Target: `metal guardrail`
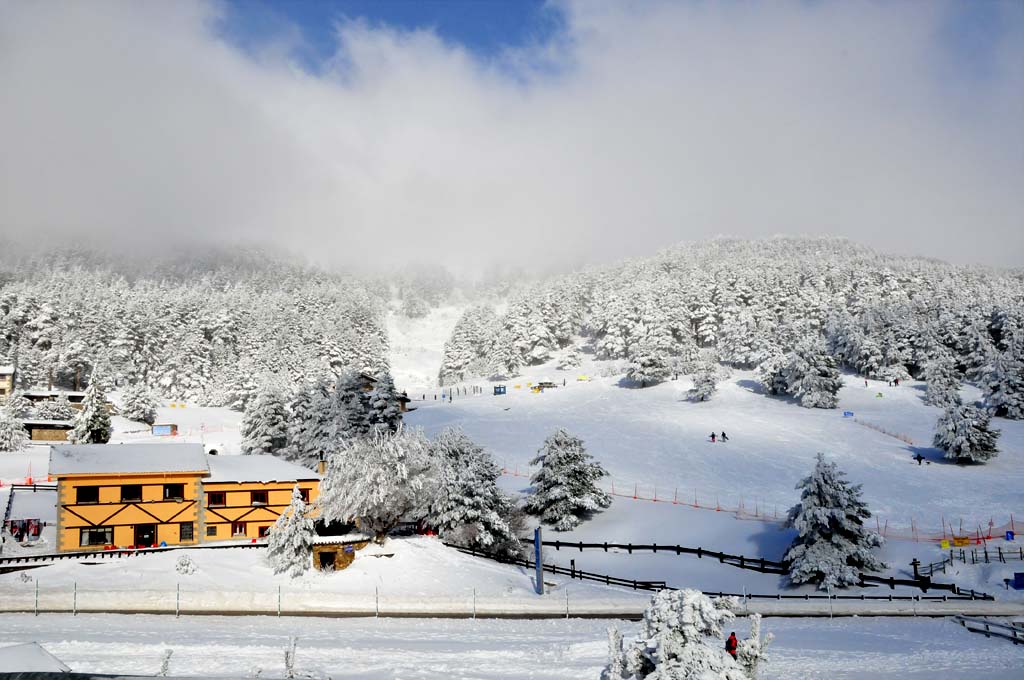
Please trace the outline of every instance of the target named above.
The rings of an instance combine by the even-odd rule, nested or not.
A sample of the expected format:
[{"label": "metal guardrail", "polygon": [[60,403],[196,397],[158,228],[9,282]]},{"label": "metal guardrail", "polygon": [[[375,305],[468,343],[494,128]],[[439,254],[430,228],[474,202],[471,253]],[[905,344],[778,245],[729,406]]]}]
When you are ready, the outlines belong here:
[{"label": "metal guardrail", "polygon": [[[542,541],[542,545],[546,547],[553,547],[557,550],[565,549],[586,550],[602,550],[606,553],[610,550],[623,550],[630,554],[634,552],[649,552],[656,553],[660,552],[678,555],[686,554],[695,555],[699,558],[707,557],[717,559],[721,563],[762,573],[787,574],[788,570],[784,563],[763,558],[754,558],[705,549],[701,547],[694,548],[677,545],[642,544],[591,543],[559,541]],[[519,539],[525,543],[532,543],[532,539]]]}]

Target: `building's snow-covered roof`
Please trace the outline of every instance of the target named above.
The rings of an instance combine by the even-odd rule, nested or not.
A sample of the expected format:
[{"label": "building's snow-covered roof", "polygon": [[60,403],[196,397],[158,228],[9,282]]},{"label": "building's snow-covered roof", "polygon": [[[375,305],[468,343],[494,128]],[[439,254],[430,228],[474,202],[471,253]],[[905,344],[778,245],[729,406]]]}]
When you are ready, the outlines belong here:
[{"label": "building's snow-covered roof", "polygon": [[334,536],[315,536],[311,542],[315,545],[321,545],[342,544],[364,542],[372,541],[372,536],[357,532]]},{"label": "building's snow-covered roof", "polygon": [[208,472],[207,458],[202,444],[195,443],[167,444],[138,443],[132,444],[56,445],[51,446],[49,469],[50,475],[77,474],[132,473]]},{"label": "building's snow-covered roof", "polygon": [[0,647],[0,666],[4,673],[26,673],[35,672],[58,673],[67,673],[72,670],[34,641],[33,642]]},{"label": "building's snow-covered roof", "polygon": [[31,418],[26,418],[21,420],[22,424],[26,426],[65,426],[69,428],[74,427],[74,421],[70,420],[51,420]]},{"label": "building's snow-covered roof", "polygon": [[0,375],[12,375],[15,370],[13,365],[0,365]]},{"label": "building's snow-covered roof", "polygon": [[227,482],[274,482],[308,480],[319,480],[320,476],[310,469],[270,455],[209,455],[208,460],[210,476],[204,479],[204,483]]},{"label": "building's snow-covered roof", "polygon": [[25,398],[32,398],[36,397],[40,398],[57,397],[64,396],[68,398],[80,398],[84,399],[86,393],[82,391],[56,390],[46,390],[39,389],[35,390],[27,390],[21,393]]}]

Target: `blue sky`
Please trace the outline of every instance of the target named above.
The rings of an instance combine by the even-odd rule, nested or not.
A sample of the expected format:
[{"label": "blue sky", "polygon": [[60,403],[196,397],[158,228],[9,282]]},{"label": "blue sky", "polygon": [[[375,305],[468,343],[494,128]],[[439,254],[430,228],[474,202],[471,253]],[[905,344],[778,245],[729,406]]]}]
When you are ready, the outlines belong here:
[{"label": "blue sky", "polygon": [[336,49],[334,27],[340,21],[361,19],[372,26],[386,26],[401,30],[430,29],[447,43],[461,45],[483,60],[496,56],[505,49],[544,43],[564,26],[564,17],[557,7],[541,0],[226,0],[227,12],[222,25],[223,34],[231,42],[250,51],[297,28],[303,39],[293,55],[307,69],[314,72]]}]

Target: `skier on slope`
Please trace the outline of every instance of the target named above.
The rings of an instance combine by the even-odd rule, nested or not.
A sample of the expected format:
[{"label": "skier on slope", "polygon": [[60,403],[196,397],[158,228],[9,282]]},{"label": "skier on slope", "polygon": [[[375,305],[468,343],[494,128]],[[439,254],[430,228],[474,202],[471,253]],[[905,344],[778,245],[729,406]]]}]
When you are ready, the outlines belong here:
[{"label": "skier on slope", "polygon": [[738,641],[735,632],[731,632],[730,636],[726,641],[725,650],[735,659],[737,656],[737,649]]},{"label": "skier on slope", "polygon": [[715,432],[712,432],[710,436],[711,442],[714,443],[716,442],[716,438],[717,436]]},{"label": "skier on slope", "polygon": [[720,438],[721,441],[724,442],[728,441],[729,439],[724,431],[722,431]]}]

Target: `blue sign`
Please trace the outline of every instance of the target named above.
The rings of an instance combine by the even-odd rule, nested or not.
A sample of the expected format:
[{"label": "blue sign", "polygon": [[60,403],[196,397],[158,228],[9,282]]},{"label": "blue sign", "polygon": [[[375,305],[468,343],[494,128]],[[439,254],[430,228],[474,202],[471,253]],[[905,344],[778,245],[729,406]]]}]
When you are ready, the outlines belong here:
[{"label": "blue sign", "polygon": [[855,414],[851,411],[844,411],[843,413],[843,417],[847,418],[855,416],[853,415]]},{"label": "blue sign", "polygon": [[1015,539],[1015,532],[1013,531],[1006,531],[1005,534],[1005,540],[1008,541],[1014,541]]},{"label": "blue sign", "polygon": [[152,425],[152,435],[157,436],[173,436],[173,425],[167,424]]}]

